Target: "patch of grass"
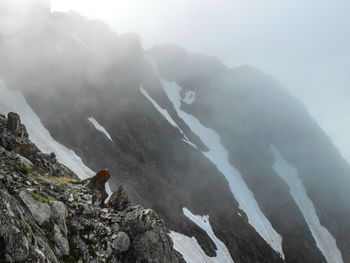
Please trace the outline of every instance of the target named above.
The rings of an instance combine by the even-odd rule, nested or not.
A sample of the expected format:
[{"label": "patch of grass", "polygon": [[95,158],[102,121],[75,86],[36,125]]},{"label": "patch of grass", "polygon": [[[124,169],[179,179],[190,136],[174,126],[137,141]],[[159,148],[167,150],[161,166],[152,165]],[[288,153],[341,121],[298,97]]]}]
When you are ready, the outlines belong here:
[{"label": "patch of grass", "polygon": [[20,229],[22,236],[25,236],[25,228],[26,224],[23,218],[21,218],[19,222],[20,222]]},{"label": "patch of grass", "polygon": [[25,222],[23,218],[21,218],[20,221],[19,221],[22,226],[26,225],[25,224]]},{"label": "patch of grass", "polygon": [[98,244],[97,243],[97,239],[93,237],[93,238],[90,239],[90,243],[94,245]]},{"label": "patch of grass", "polygon": [[24,165],[22,165],[17,169],[24,174],[28,174],[27,175],[31,173],[31,170],[27,167]]},{"label": "patch of grass", "polygon": [[51,245],[53,246],[57,246],[57,241],[52,234],[51,236],[48,237],[50,238],[48,238]]},{"label": "patch of grass", "polygon": [[51,202],[56,201],[56,199],[54,197],[50,196],[49,195],[48,200]]},{"label": "patch of grass", "polygon": [[50,196],[46,197],[43,196],[38,194],[33,193],[31,194],[30,194],[33,199],[40,202],[44,203],[53,202],[51,201],[56,201],[56,199],[55,198]]},{"label": "patch of grass", "polygon": [[33,199],[40,202],[44,203],[48,203],[49,201],[50,200],[38,194],[33,193],[31,194],[30,194]]},{"label": "patch of grass", "polygon": [[57,177],[53,176],[50,176],[47,178],[51,181],[60,183],[64,184],[65,183],[73,183],[71,182],[75,183],[79,181],[78,180],[73,178]]}]

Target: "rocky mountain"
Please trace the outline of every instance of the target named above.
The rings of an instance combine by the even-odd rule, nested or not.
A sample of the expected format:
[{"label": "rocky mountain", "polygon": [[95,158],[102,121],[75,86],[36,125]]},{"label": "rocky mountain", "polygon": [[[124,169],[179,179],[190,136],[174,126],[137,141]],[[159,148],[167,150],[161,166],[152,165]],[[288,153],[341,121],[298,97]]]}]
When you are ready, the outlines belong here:
[{"label": "rocky mountain", "polygon": [[108,203],[103,202],[108,196],[105,190],[105,183],[110,177],[109,170],[102,170],[90,179],[82,181],[68,168],[58,162],[54,153],[44,155],[28,138],[25,126],[21,124],[18,114],[9,113],[7,118],[0,114],[0,194],[1,198],[0,255],[0,262],[175,262],[184,262],[181,256],[173,249],[171,239],[167,234],[163,223],[154,210],[145,209],[138,205],[130,205],[127,194],[121,187],[110,197]]},{"label": "rocky mountain", "polygon": [[[111,173],[108,183],[113,193],[122,183],[131,203],[154,209],[164,221],[175,250],[181,254],[186,262],[350,262],[350,197],[350,169],[330,140],[308,113],[305,108],[272,78],[249,66],[228,68],[215,58],[189,52],[179,47],[169,45],[143,50],[138,36],[134,34],[118,35],[102,22],[89,20],[74,12],[49,14],[39,23],[31,23],[12,34],[3,33],[0,38],[0,76],[3,81],[0,88],[0,111],[6,113],[12,111],[19,113],[34,143],[45,153],[55,152],[58,160],[82,179],[92,176],[94,172],[108,167]],[[165,262],[154,259],[146,262]]]}]

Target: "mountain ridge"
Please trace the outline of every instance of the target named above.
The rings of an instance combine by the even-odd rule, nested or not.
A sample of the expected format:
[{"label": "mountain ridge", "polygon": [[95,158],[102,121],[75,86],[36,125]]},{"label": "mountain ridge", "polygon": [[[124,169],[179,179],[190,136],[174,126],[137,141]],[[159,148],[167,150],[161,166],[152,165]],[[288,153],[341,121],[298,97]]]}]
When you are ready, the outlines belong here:
[{"label": "mountain ridge", "polygon": [[[9,90],[21,90],[25,99],[55,140],[73,150],[92,171],[108,166],[114,176],[108,181],[114,191],[122,182],[131,200],[156,210],[168,225],[169,230],[195,237],[200,247],[208,257],[216,257],[216,247],[212,239],[182,212],[185,207],[195,215],[209,215],[210,224],[216,237],[225,244],[234,262],[326,262],[324,252],[319,249],[302,212],[290,193],[290,186],[272,169],[275,161],[271,145],[276,147],[285,161],[297,169],[308,197],[315,207],[316,214],[322,224],[336,239],[337,244],[345,263],[350,261],[349,240],[346,234],[349,224],[345,219],[350,215],[348,193],[350,184],[349,167],[341,158],[329,139],[310,117],[304,107],[279,86],[277,82],[256,70],[248,67],[228,68],[216,60],[202,55],[192,54],[178,47],[162,46],[146,51],[142,50],[140,40],[134,35],[119,36],[99,22],[90,21],[74,13],[53,13],[44,28],[53,33],[47,39],[45,31],[32,33],[25,37],[18,35],[19,44],[13,47],[10,41],[2,40],[0,74]],[[269,245],[270,239],[262,237],[249,219],[249,214],[241,209],[236,192],[232,190],[222,171],[218,168],[221,160],[214,162],[205,156],[212,150],[195,130],[194,122],[186,122],[185,116],[198,120],[200,131],[210,129],[216,133],[219,139],[215,146],[221,144],[228,154],[228,165],[236,169],[252,195],[262,215],[282,238],[281,242],[285,260]],[[91,124],[89,118],[95,119],[110,135],[113,142]],[[180,106],[176,108],[169,94],[176,97]],[[165,111],[172,120],[167,119],[161,109]],[[193,100],[186,98],[188,91]]]}]

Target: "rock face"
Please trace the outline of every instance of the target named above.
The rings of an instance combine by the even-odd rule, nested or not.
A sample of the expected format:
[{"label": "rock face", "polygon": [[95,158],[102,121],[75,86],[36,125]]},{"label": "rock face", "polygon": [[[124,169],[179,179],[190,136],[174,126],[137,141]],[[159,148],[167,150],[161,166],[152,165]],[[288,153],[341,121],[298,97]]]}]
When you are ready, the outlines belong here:
[{"label": "rock face", "polygon": [[174,263],[179,262],[180,255],[176,253],[173,254],[172,241],[167,234],[162,222],[154,210],[150,209],[143,210],[137,209],[128,209],[120,213],[123,215],[123,219],[120,223],[122,228],[132,240],[130,249],[127,253],[125,262],[154,262],[158,263],[165,262]]},{"label": "rock face", "polygon": [[[42,263],[49,262],[57,263],[62,262],[147,262],[165,262],[184,263],[182,257],[176,253],[162,221],[153,210],[152,217],[144,217],[140,222],[137,218],[150,213],[148,209],[144,209],[140,206],[128,206],[127,210],[120,212],[110,207],[105,209],[100,206],[101,202],[92,202],[101,197],[101,191],[110,176],[108,170],[102,170],[87,182],[68,177],[73,173],[65,168],[62,172],[65,177],[56,177],[48,170],[44,170],[39,166],[33,166],[29,173],[22,173],[19,169],[21,162],[19,156],[0,147],[0,210],[0,262],[38,262]],[[158,246],[163,253],[150,256]],[[157,235],[153,237],[144,234],[153,230]],[[0,124],[7,121],[6,119],[2,119]],[[140,241],[144,246],[141,250]],[[49,154],[46,158],[53,158]],[[168,258],[172,261],[163,261]],[[27,139],[24,143],[30,143]]]},{"label": "rock face", "polygon": [[10,151],[14,154],[16,154],[16,158],[18,158],[21,164],[31,169],[35,166],[35,167],[40,169],[44,172],[46,172],[58,177],[63,176],[69,177],[73,177],[77,178],[77,176],[66,167],[63,165],[57,162],[56,157],[54,153],[49,154],[45,154],[40,151],[30,140],[25,126],[21,123],[20,116],[16,113],[12,112],[8,114],[8,119],[4,118],[0,118],[0,145],[4,150]]}]

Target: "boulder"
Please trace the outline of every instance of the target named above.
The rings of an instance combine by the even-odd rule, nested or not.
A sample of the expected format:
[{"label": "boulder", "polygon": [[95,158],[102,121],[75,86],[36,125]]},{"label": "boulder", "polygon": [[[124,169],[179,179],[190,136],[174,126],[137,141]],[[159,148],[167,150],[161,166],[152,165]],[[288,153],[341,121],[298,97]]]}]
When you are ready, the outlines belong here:
[{"label": "boulder", "polygon": [[109,200],[108,205],[110,207],[118,211],[122,211],[126,209],[130,204],[129,198],[122,185],[120,185],[117,191],[113,193]]},{"label": "boulder", "polygon": [[115,254],[119,254],[125,252],[129,249],[130,245],[130,240],[128,236],[125,232],[118,232],[114,240],[113,245],[114,250]]},{"label": "boulder", "polygon": [[170,263],[180,263],[184,262],[183,258],[174,250],[172,240],[167,234],[164,224],[155,211],[151,209],[144,209],[139,206],[131,206],[127,209],[119,213],[124,214],[123,220],[121,222],[121,229],[126,232],[132,241],[129,249],[126,253],[127,260],[123,262],[161,263],[165,262]]},{"label": "boulder", "polygon": [[49,221],[51,217],[51,209],[49,204],[41,202],[34,200],[31,196],[26,193],[22,191],[19,194],[19,196],[38,224],[41,225],[45,222]]},{"label": "boulder", "polygon": [[8,130],[9,131],[14,134],[20,130],[21,123],[20,118],[20,117],[17,113],[11,112],[9,112],[7,121],[6,126]]},{"label": "boulder", "polygon": [[164,230],[165,229],[159,228],[157,229],[155,228],[139,235],[134,238],[132,245],[133,254],[136,262],[162,263],[163,262],[171,263],[175,263],[182,262],[180,258],[173,254],[172,242]]},{"label": "boulder", "polygon": [[54,224],[54,233],[55,247],[55,251],[57,255],[61,257],[65,255],[69,255],[69,244],[66,233],[63,233],[58,225]]},{"label": "boulder", "polygon": [[67,229],[66,220],[68,213],[65,205],[61,202],[57,201],[52,201],[54,202],[50,202],[52,217],[57,225],[58,225],[64,235],[67,236]]},{"label": "boulder", "polygon": [[9,132],[18,137],[24,137],[28,138],[28,133],[25,126],[22,124],[21,123],[20,117],[17,113],[11,112],[9,113],[8,114],[8,119],[7,117],[6,127]]}]

